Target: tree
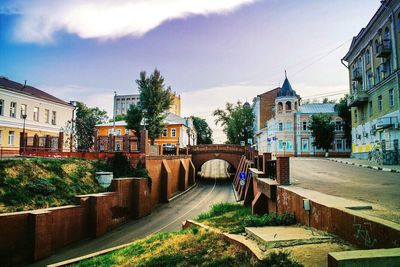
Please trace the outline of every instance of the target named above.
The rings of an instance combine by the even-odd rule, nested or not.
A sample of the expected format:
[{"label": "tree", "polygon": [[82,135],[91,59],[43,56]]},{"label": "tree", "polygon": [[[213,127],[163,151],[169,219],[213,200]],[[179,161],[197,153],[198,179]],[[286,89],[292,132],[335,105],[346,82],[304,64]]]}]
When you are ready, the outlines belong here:
[{"label": "tree", "polygon": [[123,114],[119,114],[115,116],[115,119],[110,119],[109,122],[113,122],[114,120],[117,121],[126,121],[127,115]]},{"label": "tree", "polygon": [[214,110],[213,115],[218,118],[215,119],[216,124],[220,123],[223,128],[223,130],[226,134],[228,139],[227,143],[234,144],[239,144],[243,141],[248,144],[248,140],[253,138],[253,131],[252,133],[254,118],[255,118],[251,108],[248,103],[242,104],[239,100],[236,104],[228,103],[227,102],[225,111],[221,109]]},{"label": "tree", "polygon": [[74,131],[77,141],[77,146],[78,150],[82,150],[85,151],[90,150],[94,143],[94,138],[96,130],[95,124],[106,123],[108,119],[106,111],[98,109],[98,107],[92,108],[87,107],[83,102],[77,102],[76,118],[75,123]]},{"label": "tree", "polygon": [[195,130],[196,128],[197,136],[197,144],[212,144],[213,140],[212,139],[212,131],[208,124],[205,120],[198,117],[192,116],[193,123]]},{"label": "tree", "polygon": [[333,140],[334,140],[335,132],[334,134],[335,129],[335,125],[331,120],[331,116],[327,114],[315,114],[311,116],[311,121],[308,129],[312,131],[312,135],[314,139],[313,145],[317,147],[318,149],[322,149],[326,151],[327,153],[330,148],[331,148]]},{"label": "tree", "polygon": [[164,120],[166,116],[166,112],[170,107],[173,102],[174,97],[172,93],[170,87],[166,87],[164,83],[164,79],[159,72],[156,68],[153,72],[148,78],[145,71],[140,72],[140,78],[135,82],[137,83],[140,95],[140,99],[138,104],[143,113],[145,119],[146,127],[149,133],[149,137],[152,144],[154,144],[154,140],[160,136],[165,126],[164,124]]},{"label": "tree", "polygon": [[347,105],[347,100],[349,96],[347,94],[342,98],[340,99],[338,104],[336,106],[336,111],[338,112],[338,116],[342,118],[343,122],[343,129],[345,136],[345,137],[347,140],[351,140],[351,111],[349,107]]},{"label": "tree", "polygon": [[130,105],[130,106],[127,113],[126,118],[127,125],[127,129],[131,129],[135,131],[136,136],[140,137],[140,131],[141,131],[143,127],[141,124],[141,123],[143,119],[143,114],[142,110],[139,106],[135,105]]}]

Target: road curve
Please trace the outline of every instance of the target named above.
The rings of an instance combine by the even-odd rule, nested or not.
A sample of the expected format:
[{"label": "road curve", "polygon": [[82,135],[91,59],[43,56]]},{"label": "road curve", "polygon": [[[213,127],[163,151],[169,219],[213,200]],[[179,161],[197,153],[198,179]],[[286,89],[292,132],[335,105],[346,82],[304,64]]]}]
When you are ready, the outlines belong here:
[{"label": "road curve", "polygon": [[87,239],[74,244],[59,251],[55,254],[45,259],[32,264],[31,266],[41,266],[81,256],[101,250],[131,242],[136,239],[139,239],[156,232],[162,232],[181,229],[181,224],[183,220],[195,218],[199,214],[208,211],[210,206],[216,203],[223,202],[233,202],[235,201],[230,180],[206,179],[199,182],[196,187],[184,195],[168,203],[159,205],[150,215],[137,220],[131,221],[96,239]]}]

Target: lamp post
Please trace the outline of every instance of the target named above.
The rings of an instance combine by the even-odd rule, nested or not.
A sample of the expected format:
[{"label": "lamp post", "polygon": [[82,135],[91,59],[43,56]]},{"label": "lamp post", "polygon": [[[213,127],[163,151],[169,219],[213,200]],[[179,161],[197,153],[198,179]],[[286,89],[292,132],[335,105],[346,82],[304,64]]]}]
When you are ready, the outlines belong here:
[{"label": "lamp post", "polygon": [[23,120],[23,149],[25,152],[26,146],[25,130],[26,122],[27,114],[23,114],[22,116]]},{"label": "lamp post", "polygon": [[188,144],[190,147],[190,132],[191,132],[189,127],[188,129],[187,127],[188,140]]},{"label": "lamp post", "polygon": [[73,150],[74,144],[75,131],[74,133],[75,127],[75,114],[77,107],[77,101],[73,101],[69,102],[73,105],[73,109],[71,121],[71,128],[70,145],[70,152],[74,151]]}]

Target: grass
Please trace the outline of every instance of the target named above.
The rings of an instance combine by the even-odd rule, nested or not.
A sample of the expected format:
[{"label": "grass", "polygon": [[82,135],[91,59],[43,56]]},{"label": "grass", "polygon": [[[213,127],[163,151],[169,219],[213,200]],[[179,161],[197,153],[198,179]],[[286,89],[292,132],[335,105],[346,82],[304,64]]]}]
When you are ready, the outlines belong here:
[{"label": "grass", "polygon": [[238,250],[238,248],[224,240],[221,234],[197,228],[190,229],[174,232],[160,233],[141,240],[136,241],[133,245],[93,258],[82,261],[73,266],[85,267],[96,266],[131,266],[150,267],[198,266],[219,267],[230,266],[275,266],[300,267],[303,266],[289,259],[289,253],[273,253],[266,259],[262,261],[258,261],[246,252]]},{"label": "grass", "polygon": [[107,165],[103,162],[97,161],[90,161],[75,159],[11,159],[0,161],[0,212],[10,212],[65,205],[74,203],[74,195],[81,194],[95,193],[104,191],[97,182],[94,176],[95,171],[103,171],[107,169]]},{"label": "grass", "polygon": [[266,214],[261,216],[253,215],[250,208],[238,204],[230,203],[219,203],[212,206],[210,212],[201,214],[194,220],[229,233],[241,233],[245,231],[245,227],[277,226],[282,225],[291,225],[297,223],[293,214],[276,215],[275,213]]}]

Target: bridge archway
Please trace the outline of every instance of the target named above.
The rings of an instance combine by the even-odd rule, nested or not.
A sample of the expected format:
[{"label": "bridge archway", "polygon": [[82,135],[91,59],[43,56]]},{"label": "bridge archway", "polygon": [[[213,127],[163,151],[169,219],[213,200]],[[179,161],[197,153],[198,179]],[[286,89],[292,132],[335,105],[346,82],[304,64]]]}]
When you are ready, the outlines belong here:
[{"label": "bridge archway", "polygon": [[198,172],[200,178],[205,179],[214,179],[214,178],[218,180],[228,180],[232,178],[236,172],[236,170],[233,166],[232,164],[225,160],[221,159],[210,159],[202,164],[197,171],[197,174]]},{"label": "bridge archway", "polygon": [[232,167],[236,171],[243,155],[249,158],[253,158],[254,151],[248,147],[237,145],[224,145],[220,144],[216,145],[203,145],[193,146],[189,147],[189,152],[192,156],[192,161],[194,165],[197,173],[200,170],[202,165],[206,162],[213,159],[218,159],[223,160],[229,163]]}]

